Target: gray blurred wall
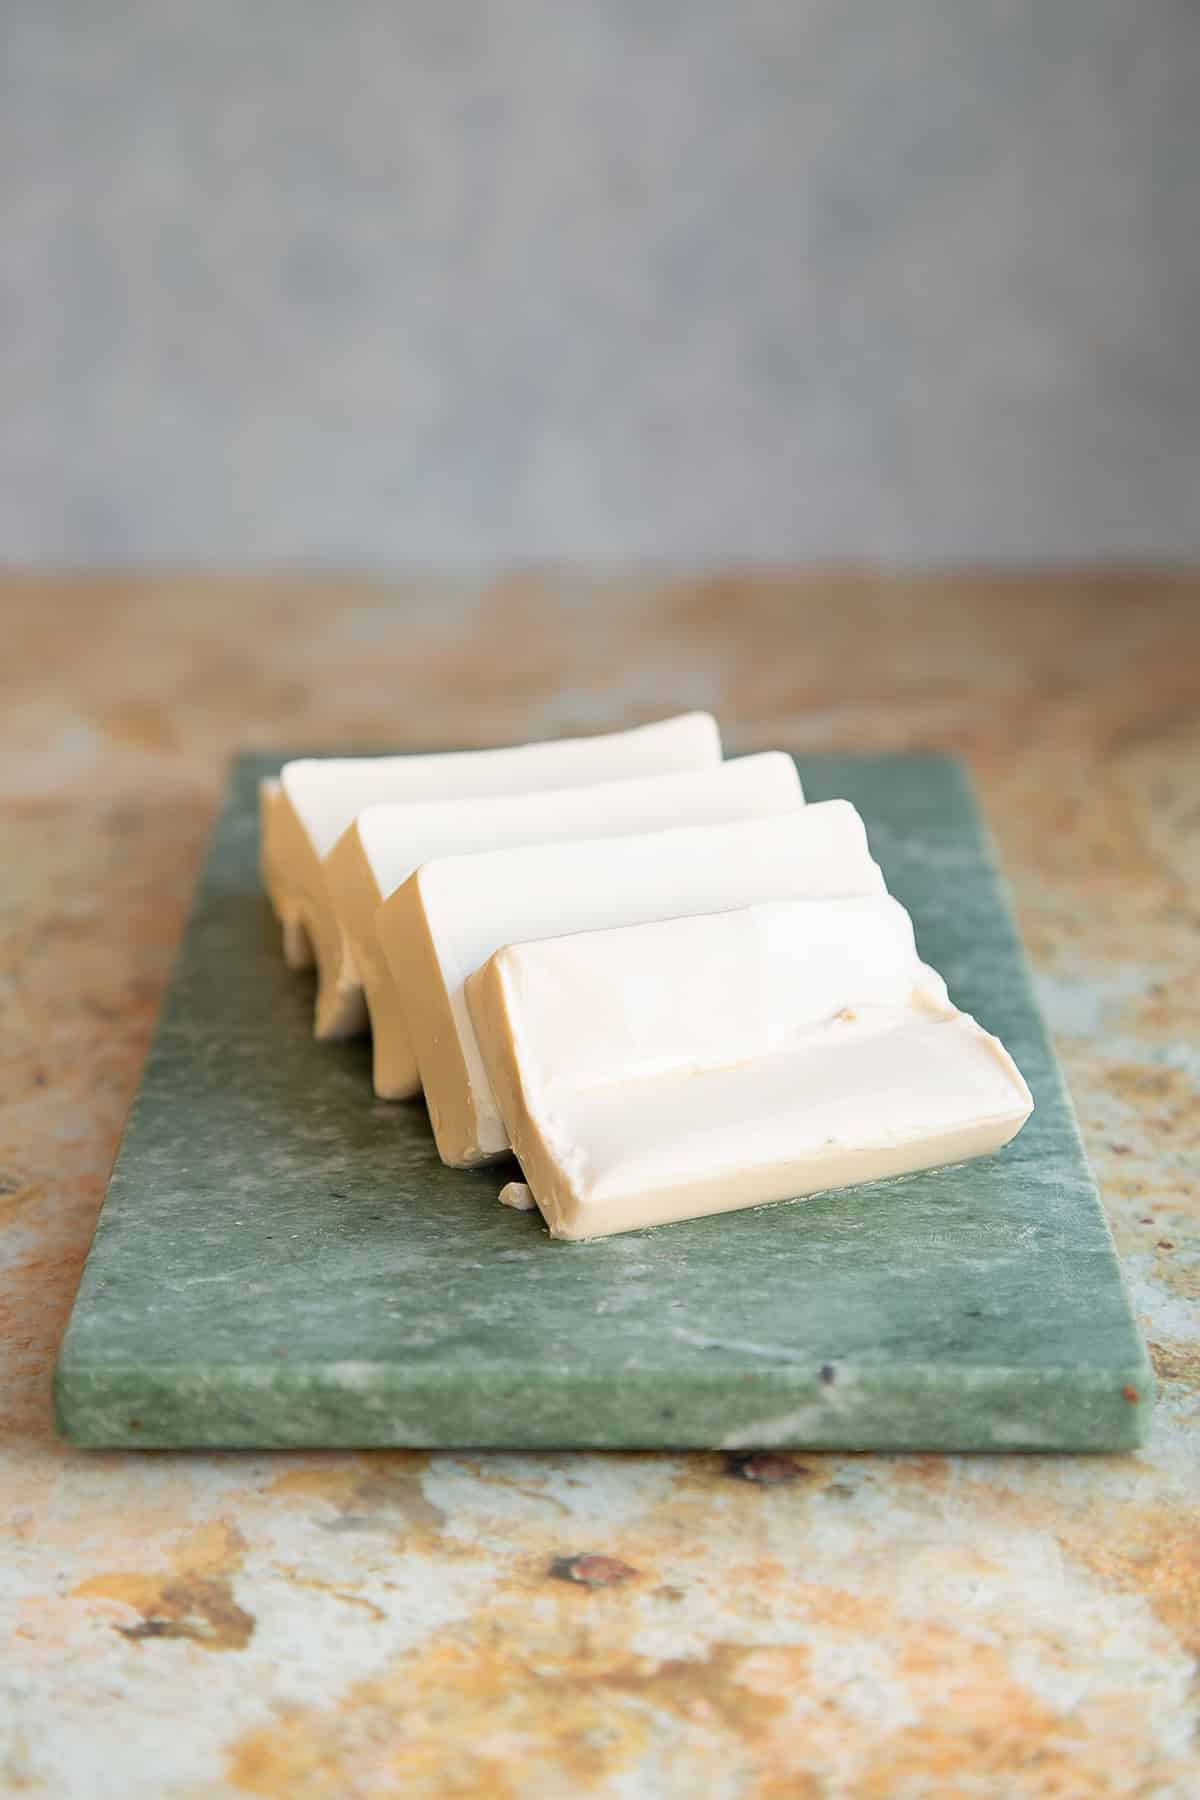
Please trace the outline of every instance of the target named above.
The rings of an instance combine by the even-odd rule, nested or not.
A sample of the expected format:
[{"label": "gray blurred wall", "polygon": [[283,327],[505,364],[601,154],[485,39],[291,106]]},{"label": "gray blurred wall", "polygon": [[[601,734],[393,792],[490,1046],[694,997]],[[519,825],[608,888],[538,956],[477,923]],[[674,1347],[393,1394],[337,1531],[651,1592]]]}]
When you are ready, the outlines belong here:
[{"label": "gray blurred wall", "polygon": [[491,0],[91,0],[6,0],[1,17],[0,560],[376,563],[552,557],[1011,559],[1190,554],[1200,551],[1200,8],[1190,0],[749,0]]}]

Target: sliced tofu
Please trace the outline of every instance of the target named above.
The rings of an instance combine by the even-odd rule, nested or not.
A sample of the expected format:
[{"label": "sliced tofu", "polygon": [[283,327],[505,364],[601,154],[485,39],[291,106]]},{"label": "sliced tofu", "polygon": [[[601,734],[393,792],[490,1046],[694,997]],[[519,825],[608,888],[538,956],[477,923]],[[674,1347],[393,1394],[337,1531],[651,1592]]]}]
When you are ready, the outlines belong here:
[{"label": "sliced tofu", "polygon": [[285,932],[285,951],[293,961],[307,948],[319,971],[314,1033],[323,1040],[350,1036],[366,1027],[367,1012],[353,959],[346,953],[326,889],[321,861],[361,810],[374,803],[506,794],[714,766],[722,760],[718,728],[710,714],[692,713],[621,733],[492,750],[392,757],[303,759],[284,765],[277,790],[265,783],[261,799],[264,878]]},{"label": "sliced tofu", "polygon": [[831,801],[768,818],[595,840],[549,844],[438,859],[424,864],[378,909],[376,935],[399,992],[440,1155],[453,1166],[471,1166],[505,1154],[509,1142],[479,1049],[464,992],[466,978],[503,945],[563,934],[743,906],[757,901],[881,893],[884,881],[869,852],[862,820],[849,802]]},{"label": "sliced tofu", "polygon": [[744,757],[706,769],[532,793],[444,802],[392,803],[365,808],[324,859],[324,878],[341,936],[365,995],[372,1027],[375,1092],[385,1098],[402,1098],[419,1093],[421,1083],[399,992],[377,941],[375,923],[380,904],[422,864],[440,856],[576,838],[599,838],[692,823],[714,823],[793,810],[804,803],[794,761],[780,751]]},{"label": "sliced tofu", "polygon": [[466,982],[468,1003],[490,1084],[528,1186],[554,1237],[586,1238],[792,1197],[993,1153],[1014,1137],[1033,1109],[1029,1090],[1003,1045],[950,1003],[942,979],[918,960],[910,918],[895,899],[877,896],[828,901],[805,900],[514,945],[502,949]]},{"label": "sliced tofu", "polygon": [[286,836],[285,818],[286,803],[281,782],[276,778],[266,778],[259,783],[260,818],[259,868],[265,891],[281,926],[284,959],[289,967],[301,970],[312,967],[314,962],[312,945],[297,905],[286,890],[279,843],[281,832]]}]

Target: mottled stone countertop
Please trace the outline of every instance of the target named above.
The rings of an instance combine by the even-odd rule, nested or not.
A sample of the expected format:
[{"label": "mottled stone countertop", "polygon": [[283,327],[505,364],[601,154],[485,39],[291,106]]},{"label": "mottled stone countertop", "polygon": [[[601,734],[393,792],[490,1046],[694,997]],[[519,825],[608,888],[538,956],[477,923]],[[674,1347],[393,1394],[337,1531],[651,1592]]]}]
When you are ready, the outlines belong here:
[{"label": "mottled stone countertop", "polygon": [[[485,1796],[919,1800],[1193,1796],[1200,1791],[1196,1659],[1200,1646],[1200,1231],[1195,1190],[1200,1060],[1200,578],[1164,574],[889,580],[843,573],[670,581],[540,575],[476,581],[16,579],[0,582],[0,1222],[0,1419],[0,1791],[91,1800]],[[717,711],[731,748],[949,748],[967,755],[979,780],[1161,1385],[1150,1447],[1132,1458],[774,1455],[731,1465],[711,1455],[103,1454],[68,1451],[50,1429],[49,1374],[231,749],[284,743],[456,745],[615,727],[693,705]]]}]

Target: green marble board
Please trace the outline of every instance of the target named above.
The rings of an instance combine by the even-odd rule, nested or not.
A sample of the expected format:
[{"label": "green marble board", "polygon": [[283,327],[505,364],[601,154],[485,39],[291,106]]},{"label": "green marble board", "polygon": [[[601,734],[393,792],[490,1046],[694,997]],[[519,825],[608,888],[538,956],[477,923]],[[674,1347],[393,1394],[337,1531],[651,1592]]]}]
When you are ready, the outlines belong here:
[{"label": "green marble board", "polygon": [[955,763],[936,757],[802,757],[799,766],[811,800],[844,794],[860,807],[891,890],[912,910],[922,953],[947,977],[953,998],[1003,1037],[1031,1084],[1038,1110],[1016,1143],[992,1159],[798,1201],[579,1244],[551,1242],[538,1218],[496,1203],[513,1165],[465,1174],[439,1165],[421,1103],[386,1104],[372,1099],[367,1042],[319,1046],[310,1037],[312,978],[288,972],[256,872],[256,786],[283,758],[239,758],[90,1253],[55,1375],[58,1426],[75,1443],[100,1446],[799,1447],[1114,1450],[1139,1444],[1151,1406],[1151,1376],[1123,1289],[1114,1250],[965,776]]}]

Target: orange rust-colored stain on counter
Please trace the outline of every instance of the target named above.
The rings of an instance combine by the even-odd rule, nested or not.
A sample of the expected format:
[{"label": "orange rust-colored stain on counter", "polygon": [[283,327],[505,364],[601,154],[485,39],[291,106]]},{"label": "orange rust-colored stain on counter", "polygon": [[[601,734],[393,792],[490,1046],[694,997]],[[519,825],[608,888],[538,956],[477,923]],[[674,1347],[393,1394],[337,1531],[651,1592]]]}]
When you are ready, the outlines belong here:
[{"label": "orange rust-colored stain on counter", "polygon": [[41,1183],[24,1180],[17,1174],[0,1172],[0,1226],[8,1224],[24,1209],[32,1206],[39,1201],[44,1191]]},{"label": "orange rust-colored stain on counter", "polygon": [[[541,609],[520,580],[500,576],[487,608],[479,610],[471,633],[456,633],[445,647],[428,652],[428,679],[461,696],[464,702],[487,708],[497,704],[496,667],[502,663],[508,664],[503,696],[505,705],[530,705],[552,699],[572,673],[571,648],[566,630]],[[521,657],[514,662],[508,655],[510,645],[521,644]]]},{"label": "orange rust-colored stain on counter", "polygon": [[853,1788],[858,1800],[892,1800],[895,1795],[921,1789],[946,1800],[977,1794],[1003,1793],[1007,1800],[1088,1800],[1113,1793],[1105,1772],[1080,1767],[1079,1753],[1086,1743],[1086,1728],[1038,1699],[1014,1679],[1002,1654],[991,1646],[968,1642],[961,1634],[929,1623],[914,1633],[899,1662],[920,1715],[917,1721],[889,1735],[867,1759]]},{"label": "orange rust-colored stain on counter", "polygon": [[[368,1797],[402,1794],[414,1800],[520,1800],[531,1765],[558,1791],[592,1793],[653,1750],[656,1741],[672,1756],[672,1769],[694,1767],[701,1783],[706,1753],[726,1741],[750,1749],[786,1710],[787,1699],[770,1690],[765,1677],[791,1685],[804,1676],[804,1651],[762,1650],[717,1641],[696,1657],[653,1658],[599,1645],[585,1634],[567,1632],[555,1643],[514,1642],[511,1631],[497,1618],[465,1643],[446,1635],[422,1655],[398,1658],[381,1674],[353,1686],[333,1708],[289,1711],[280,1721],[245,1735],[232,1749],[228,1777],[239,1790],[277,1800],[332,1800],[349,1792]],[[769,1671],[754,1665],[763,1656],[775,1659]]]},{"label": "orange rust-colored stain on counter", "polygon": [[1102,1534],[1068,1530],[1059,1533],[1061,1543],[1110,1586],[1143,1596],[1159,1620],[1191,1655],[1200,1657],[1200,1511],[1193,1505],[1190,1519],[1186,1510],[1176,1513],[1158,1506],[1113,1509],[1110,1529]]},{"label": "orange rust-colored stain on counter", "polygon": [[957,1498],[961,1505],[969,1505],[981,1533],[1014,1528],[1052,1534],[1064,1554],[1099,1578],[1107,1590],[1139,1596],[1186,1653],[1200,1657],[1200,1505],[1196,1498],[1171,1504],[1137,1498],[1117,1500],[1098,1496],[1083,1508],[1064,1508],[1057,1496],[1058,1458],[1030,1459],[1021,1487],[996,1486],[963,1470],[958,1479]]},{"label": "orange rust-colored stain on counter", "polygon": [[[548,1793],[603,1793],[633,1770],[647,1792],[706,1792],[714,1770],[738,1771],[746,1800],[851,1792],[865,1800],[927,1791],[947,1800],[993,1791],[1016,1800],[1095,1800],[1112,1792],[1104,1762],[1080,1762],[1095,1746],[1096,1715],[1051,1705],[1016,1678],[1004,1649],[933,1619],[908,1619],[881,1593],[830,1596],[814,1584],[779,1595],[792,1633],[790,1641],[758,1643],[717,1639],[689,1653],[650,1657],[631,1648],[629,1616],[606,1615],[612,1626],[574,1623],[561,1609],[538,1617],[505,1599],[416,1654],[399,1656],[326,1707],[295,1708],[235,1741],[226,1768],[234,1788],[272,1800],[334,1800],[345,1794],[427,1800],[521,1800],[533,1767]],[[872,1675],[870,1645],[879,1645],[888,1682],[903,1694],[905,1718],[862,1729]],[[1141,1723],[1137,1701],[1104,1695],[1105,1721],[1115,1746],[1134,1751]],[[803,1638],[833,1653],[826,1661]]]},{"label": "orange rust-colored stain on counter", "polygon": [[[813,1706],[805,1705],[762,1746],[766,1777],[753,1796],[787,1792],[785,1771],[802,1768],[821,1777],[820,1793],[853,1793],[857,1800],[892,1800],[896,1794],[928,1794],[940,1800],[968,1800],[968,1796],[1003,1794],[1006,1800],[1098,1800],[1113,1793],[1106,1770],[1083,1761],[1094,1749],[1096,1717],[1057,1708],[1034,1693],[1014,1674],[1006,1650],[934,1618],[908,1619],[879,1592],[843,1612],[840,1636],[853,1670],[856,1653],[870,1641],[888,1645],[889,1684],[901,1692],[908,1718],[890,1728],[881,1724],[864,1733],[861,1708],[847,1704],[844,1672],[826,1678]],[[1115,1743],[1136,1744],[1142,1724],[1137,1700],[1104,1695],[1105,1725]],[[839,1617],[839,1608],[819,1608],[830,1625]]]},{"label": "orange rust-colored stain on counter", "polygon": [[1196,1112],[1196,1091],[1194,1079],[1181,1070],[1155,1063],[1123,1063],[1108,1067],[1104,1075],[1105,1084],[1116,1097],[1141,1106],[1149,1104],[1156,1109],[1154,1116],[1156,1127],[1171,1122],[1175,1116],[1173,1109],[1178,1106],[1195,1126],[1198,1122]]},{"label": "orange rust-colored stain on counter", "polygon": [[815,1581],[800,1582],[788,1579],[786,1570],[780,1565],[772,1572],[769,1565],[761,1563],[754,1565],[757,1580],[765,1583],[764,1591],[778,1593],[785,1580],[789,1604],[808,1624],[830,1629],[844,1635],[872,1634],[881,1627],[884,1602],[875,1591],[858,1593]]},{"label": "orange rust-colored stain on counter", "polygon": [[460,1456],[458,1460],[461,1467],[469,1471],[480,1484],[497,1488],[520,1495],[542,1507],[547,1507],[560,1514],[566,1515],[570,1508],[544,1485],[523,1481],[507,1473],[486,1458],[469,1458]]},{"label": "orange rust-colored stain on counter", "polygon": [[1161,1381],[1169,1382],[1182,1389],[1192,1392],[1200,1392],[1200,1345],[1151,1341],[1148,1347],[1155,1372]]},{"label": "orange rust-colored stain on counter", "polygon": [[235,1602],[231,1577],[240,1567],[246,1544],[237,1528],[220,1521],[203,1527],[179,1544],[165,1573],[117,1572],[96,1575],[75,1586],[74,1596],[112,1601],[133,1609],[141,1616],[135,1625],[116,1624],[114,1628],[124,1637],[136,1643],[158,1638],[187,1639],[210,1651],[241,1650],[250,1642],[255,1626],[254,1617]]},{"label": "orange rust-colored stain on counter", "polygon": [[146,700],[128,699],[105,707],[97,721],[109,741],[113,744],[156,751],[174,749],[177,742],[177,731],[161,705]]},{"label": "orange rust-colored stain on counter", "polygon": [[[1177,1307],[1196,1291],[1194,1156],[1200,1137],[1189,1053],[1198,1029],[1196,769],[1200,750],[1200,586],[1193,572],[1055,572],[1052,577],[897,577],[833,570],[690,580],[546,571],[489,582],[151,578],[7,578],[9,707],[0,721],[0,848],[8,879],[0,952],[6,994],[0,1208],[12,1249],[0,1286],[1,1389],[19,1650],[35,1729],[6,1772],[42,1792],[41,1745],[88,1767],[95,1722],[68,1700],[74,1675],[122,1697],[107,1779],[130,1796],[169,1778],[146,1763],[147,1721],[178,1720],[178,1790],[247,1792],[279,1800],[522,1800],[535,1784],[556,1795],[737,1793],[738,1799],[1097,1800],[1199,1792],[1187,1654],[1200,1652],[1200,1527],[1184,1432],[1200,1371]],[[1023,936],[1050,988],[1066,1069],[1119,1243],[1134,1256],[1161,1394],[1160,1426],[1138,1457],[955,1459],[809,1454],[753,1466],[769,1480],[730,1477],[719,1454],[452,1459],[452,1474],[422,1453],[296,1454],[252,1466],[218,1457],[95,1456],[50,1440],[46,1383],[230,750],[245,745],[466,746],[617,727],[698,704],[718,711],[731,750],[948,748],[968,755],[1014,891]],[[274,1646],[294,1631],[319,1669],[319,1700],[292,1703]],[[640,1572],[604,1586],[550,1579],[550,1561],[594,1553]],[[195,1682],[198,1653],[240,1643],[236,1661],[203,1665],[222,1681]],[[1026,1597],[1045,1573],[1063,1602],[1034,1618]],[[210,1755],[227,1744],[229,1783]]]},{"label": "orange rust-colored stain on counter", "polygon": [[387,1617],[385,1610],[367,1597],[348,1591],[348,1586],[302,1574],[295,1565],[275,1565],[290,1587],[327,1594],[345,1604],[365,1611],[377,1622],[384,1622]]},{"label": "orange rust-colored stain on counter", "polygon": [[426,1452],[400,1450],[341,1454],[332,1462],[290,1470],[273,1479],[267,1491],[271,1497],[306,1506],[322,1502],[333,1510],[334,1516],[325,1522],[325,1529],[332,1532],[393,1532],[403,1537],[405,1548],[453,1553],[454,1545],[444,1538],[445,1513],[426,1497],[420,1480],[430,1461]]}]

